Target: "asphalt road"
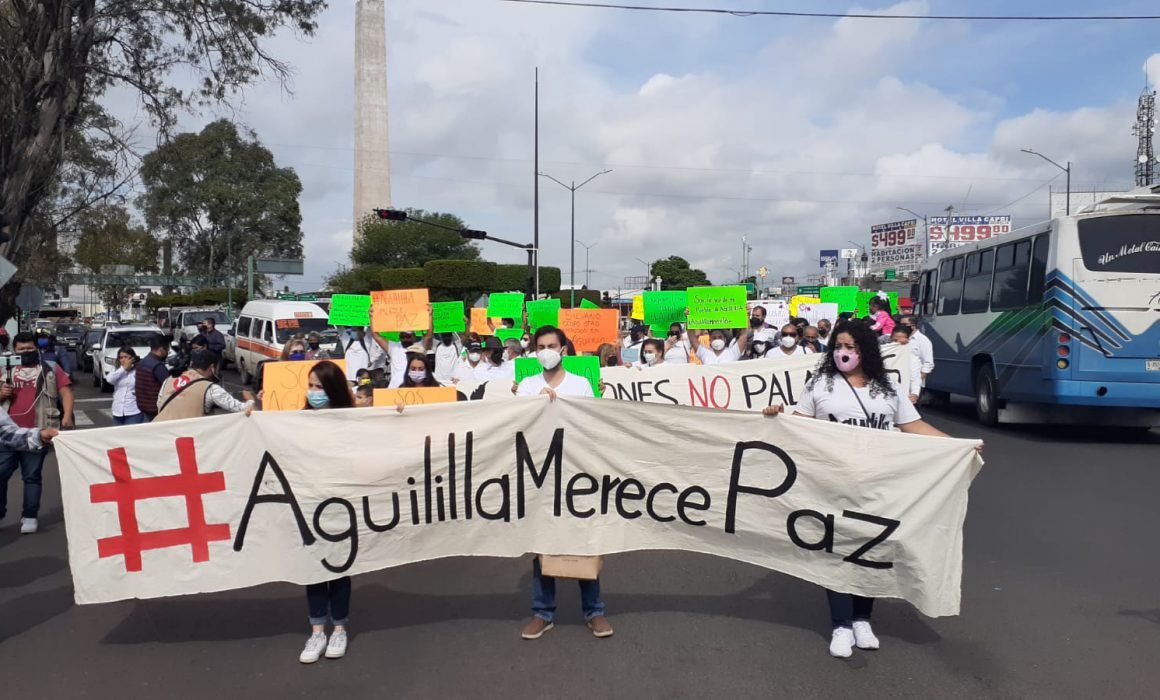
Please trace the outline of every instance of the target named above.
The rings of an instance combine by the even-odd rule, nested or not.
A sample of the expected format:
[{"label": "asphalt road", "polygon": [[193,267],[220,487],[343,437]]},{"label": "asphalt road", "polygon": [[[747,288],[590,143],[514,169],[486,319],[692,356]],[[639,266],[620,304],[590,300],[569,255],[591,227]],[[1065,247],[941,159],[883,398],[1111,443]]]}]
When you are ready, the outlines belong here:
[{"label": "asphalt road", "polygon": [[[966,534],[962,616],[928,620],[904,602],[881,601],[874,622],[884,647],[840,662],[827,656],[828,620],[824,596],[817,587],[778,573],[722,559],[683,553],[635,553],[608,557],[602,587],[616,636],[598,641],[584,629],[575,586],[561,585],[558,626],[537,642],[522,641],[518,634],[529,613],[530,561],[450,559],[356,577],[350,649],[346,658],[302,667],[296,659],[308,632],[302,588],[281,584],[209,595],[79,607],[73,604],[55,462],[47,464],[41,534],[19,536],[20,481],[10,482],[7,520],[0,524],[0,692],[5,697],[48,698],[360,697],[717,698],[817,697],[1014,698],[1157,697],[1160,678],[1160,558],[1155,538],[1160,529],[1160,436],[1045,428],[980,429],[962,405],[925,416],[952,435],[986,439],[988,463],[972,488]],[[109,425],[109,397],[83,385],[77,406],[79,428]]]}]

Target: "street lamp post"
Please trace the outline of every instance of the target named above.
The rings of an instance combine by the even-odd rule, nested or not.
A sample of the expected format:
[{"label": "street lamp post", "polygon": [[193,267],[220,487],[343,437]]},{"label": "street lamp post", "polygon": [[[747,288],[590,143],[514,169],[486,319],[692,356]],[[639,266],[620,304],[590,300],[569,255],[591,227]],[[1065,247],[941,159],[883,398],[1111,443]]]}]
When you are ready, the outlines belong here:
[{"label": "street lamp post", "polygon": [[652,276],[651,269],[651,263],[645,261],[639,258],[634,258],[639,262],[640,262],[646,266],[646,276],[645,274],[646,284],[651,285]]},{"label": "street lamp post", "polygon": [[[589,245],[581,241],[577,240],[574,242],[586,248],[585,270],[585,278],[586,280],[585,287],[590,289],[590,252],[591,248],[596,247],[597,243]],[[572,283],[574,287],[574,279]]]},{"label": "street lamp post", "polygon": [[540,176],[548,178],[571,192],[571,239],[572,243],[570,252],[571,268],[571,300],[570,307],[575,308],[575,255],[574,251],[576,242],[575,237],[575,192],[593,180],[600,176],[611,172],[611,170],[604,170],[593,175],[578,185],[573,180],[570,186],[546,173],[539,173]]},{"label": "street lamp post", "polygon": [[1070,216],[1070,193],[1071,165],[1070,161],[1067,161],[1066,167],[1061,165],[1055,161],[1036,151],[1029,149],[1020,149],[1021,152],[1037,156],[1050,163],[1062,171],[1066,173],[1066,192],[1065,201],[1066,215]]}]

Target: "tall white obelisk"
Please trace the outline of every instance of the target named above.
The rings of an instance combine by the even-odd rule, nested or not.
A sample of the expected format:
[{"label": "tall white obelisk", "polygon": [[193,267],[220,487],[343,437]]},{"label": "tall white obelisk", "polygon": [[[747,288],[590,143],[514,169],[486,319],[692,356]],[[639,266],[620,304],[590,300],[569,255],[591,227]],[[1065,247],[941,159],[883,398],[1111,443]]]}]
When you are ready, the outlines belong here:
[{"label": "tall white obelisk", "polygon": [[358,0],[356,4],[355,82],[354,205],[354,230],[357,238],[359,222],[376,208],[389,208],[391,204],[389,153],[387,70],[384,0]]}]

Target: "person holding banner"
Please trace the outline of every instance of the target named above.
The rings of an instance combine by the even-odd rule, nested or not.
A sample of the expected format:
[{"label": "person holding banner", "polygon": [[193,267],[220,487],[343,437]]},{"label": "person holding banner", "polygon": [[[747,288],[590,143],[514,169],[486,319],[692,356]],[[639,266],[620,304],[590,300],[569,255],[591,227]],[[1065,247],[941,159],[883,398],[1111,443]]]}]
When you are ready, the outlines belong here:
[{"label": "person holding banner", "polygon": [[[324,653],[327,659],[338,659],[345,655],[347,647],[347,630],[352,586],[350,576],[345,576],[329,581],[311,584],[305,587],[307,600],[309,621],[312,631],[298,660],[304,664],[316,663]],[[317,363],[311,370],[308,376],[304,410],[319,410],[333,408],[351,408],[355,405],[352,393],[345,374],[334,362],[324,360]],[[328,640],[325,627],[329,619],[333,626],[333,631]]]},{"label": "person holding banner", "polygon": [[640,362],[636,365],[637,369],[641,369],[649,367],[653,367],[665,364],[666,344],[660,340],[655,338],[647,338],[641,345],[641,357]]},{"label": "person holding banner", "polygon": [[[941,437],[950,437],[923,421],[912,403],[900,393],[898,386],[887,373],[879,345],[877,332],[862,321],[838,323],[834,333],[834,338],[816,374],[805,386],[805,390],[795,408],[794,415],[882,430],[897,428],[904,433]],[[854,647],[866,650],[878,649],[881,645],[870,624],[874,598],[827,590],[832,626],[829,654],[837,658],[850,658]],[[784,411],[784,405],[772,405],[763,410],[765,416],[775,416]]]},{"label": "person holding banner", "polygon": [[664,362],[671,364],[688,364],[690,361],[691,348],[688,342],[684,337],[685,331],[681,323],[671,323],[665,343]]},{"label": "person holding banner", "polygon": [[694,353],[703,365],[716,365],[740,361],[747,351],[748,347],[748,335],[744,332],[739,332],[734,342],[730,343],[730,332],[722,329],[712,329],[709,334],[710,338],[710,346],[707,348],[701,345],[697,334],[691,327],[687,332],[688,342]]},{"label": "person holding banner", "polygon": [[[561,330],[552,326],[543,326],[536,331],[533,340],[537,358],[543,368],[542,373],[527,377],[520,382],[516,392],[517,396],[548,395],[552,401],[558,396],[594,398],[592,385],[584,377],[567,372],[560,364],[568,342],[566,336]],[[540,560],[537,556],[533,563],[532,587],[533,591],[532,609],[534,618],[522,629],[521,635],[524,640],[537,640],[553,627],[556,607],[556,579],[542,574]],[[578,579],[583,611],[588,627],[598,639],[613,636],[613,629],[605,616],[605,607],[600,595],[600,580]]]}]

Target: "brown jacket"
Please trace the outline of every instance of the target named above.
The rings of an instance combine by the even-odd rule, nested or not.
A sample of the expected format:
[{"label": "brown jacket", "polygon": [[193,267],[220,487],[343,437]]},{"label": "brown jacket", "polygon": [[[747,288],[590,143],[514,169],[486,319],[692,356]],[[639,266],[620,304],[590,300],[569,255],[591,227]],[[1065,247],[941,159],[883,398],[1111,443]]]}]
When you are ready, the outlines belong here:
[{"label": "brown jacket", "polygon": [[205,416],[205,396],[213,382],[194,370],[189,370],[177,377],[166,381],[161,387],[159,399],[160,409],[153,421],[164,421]]}]

